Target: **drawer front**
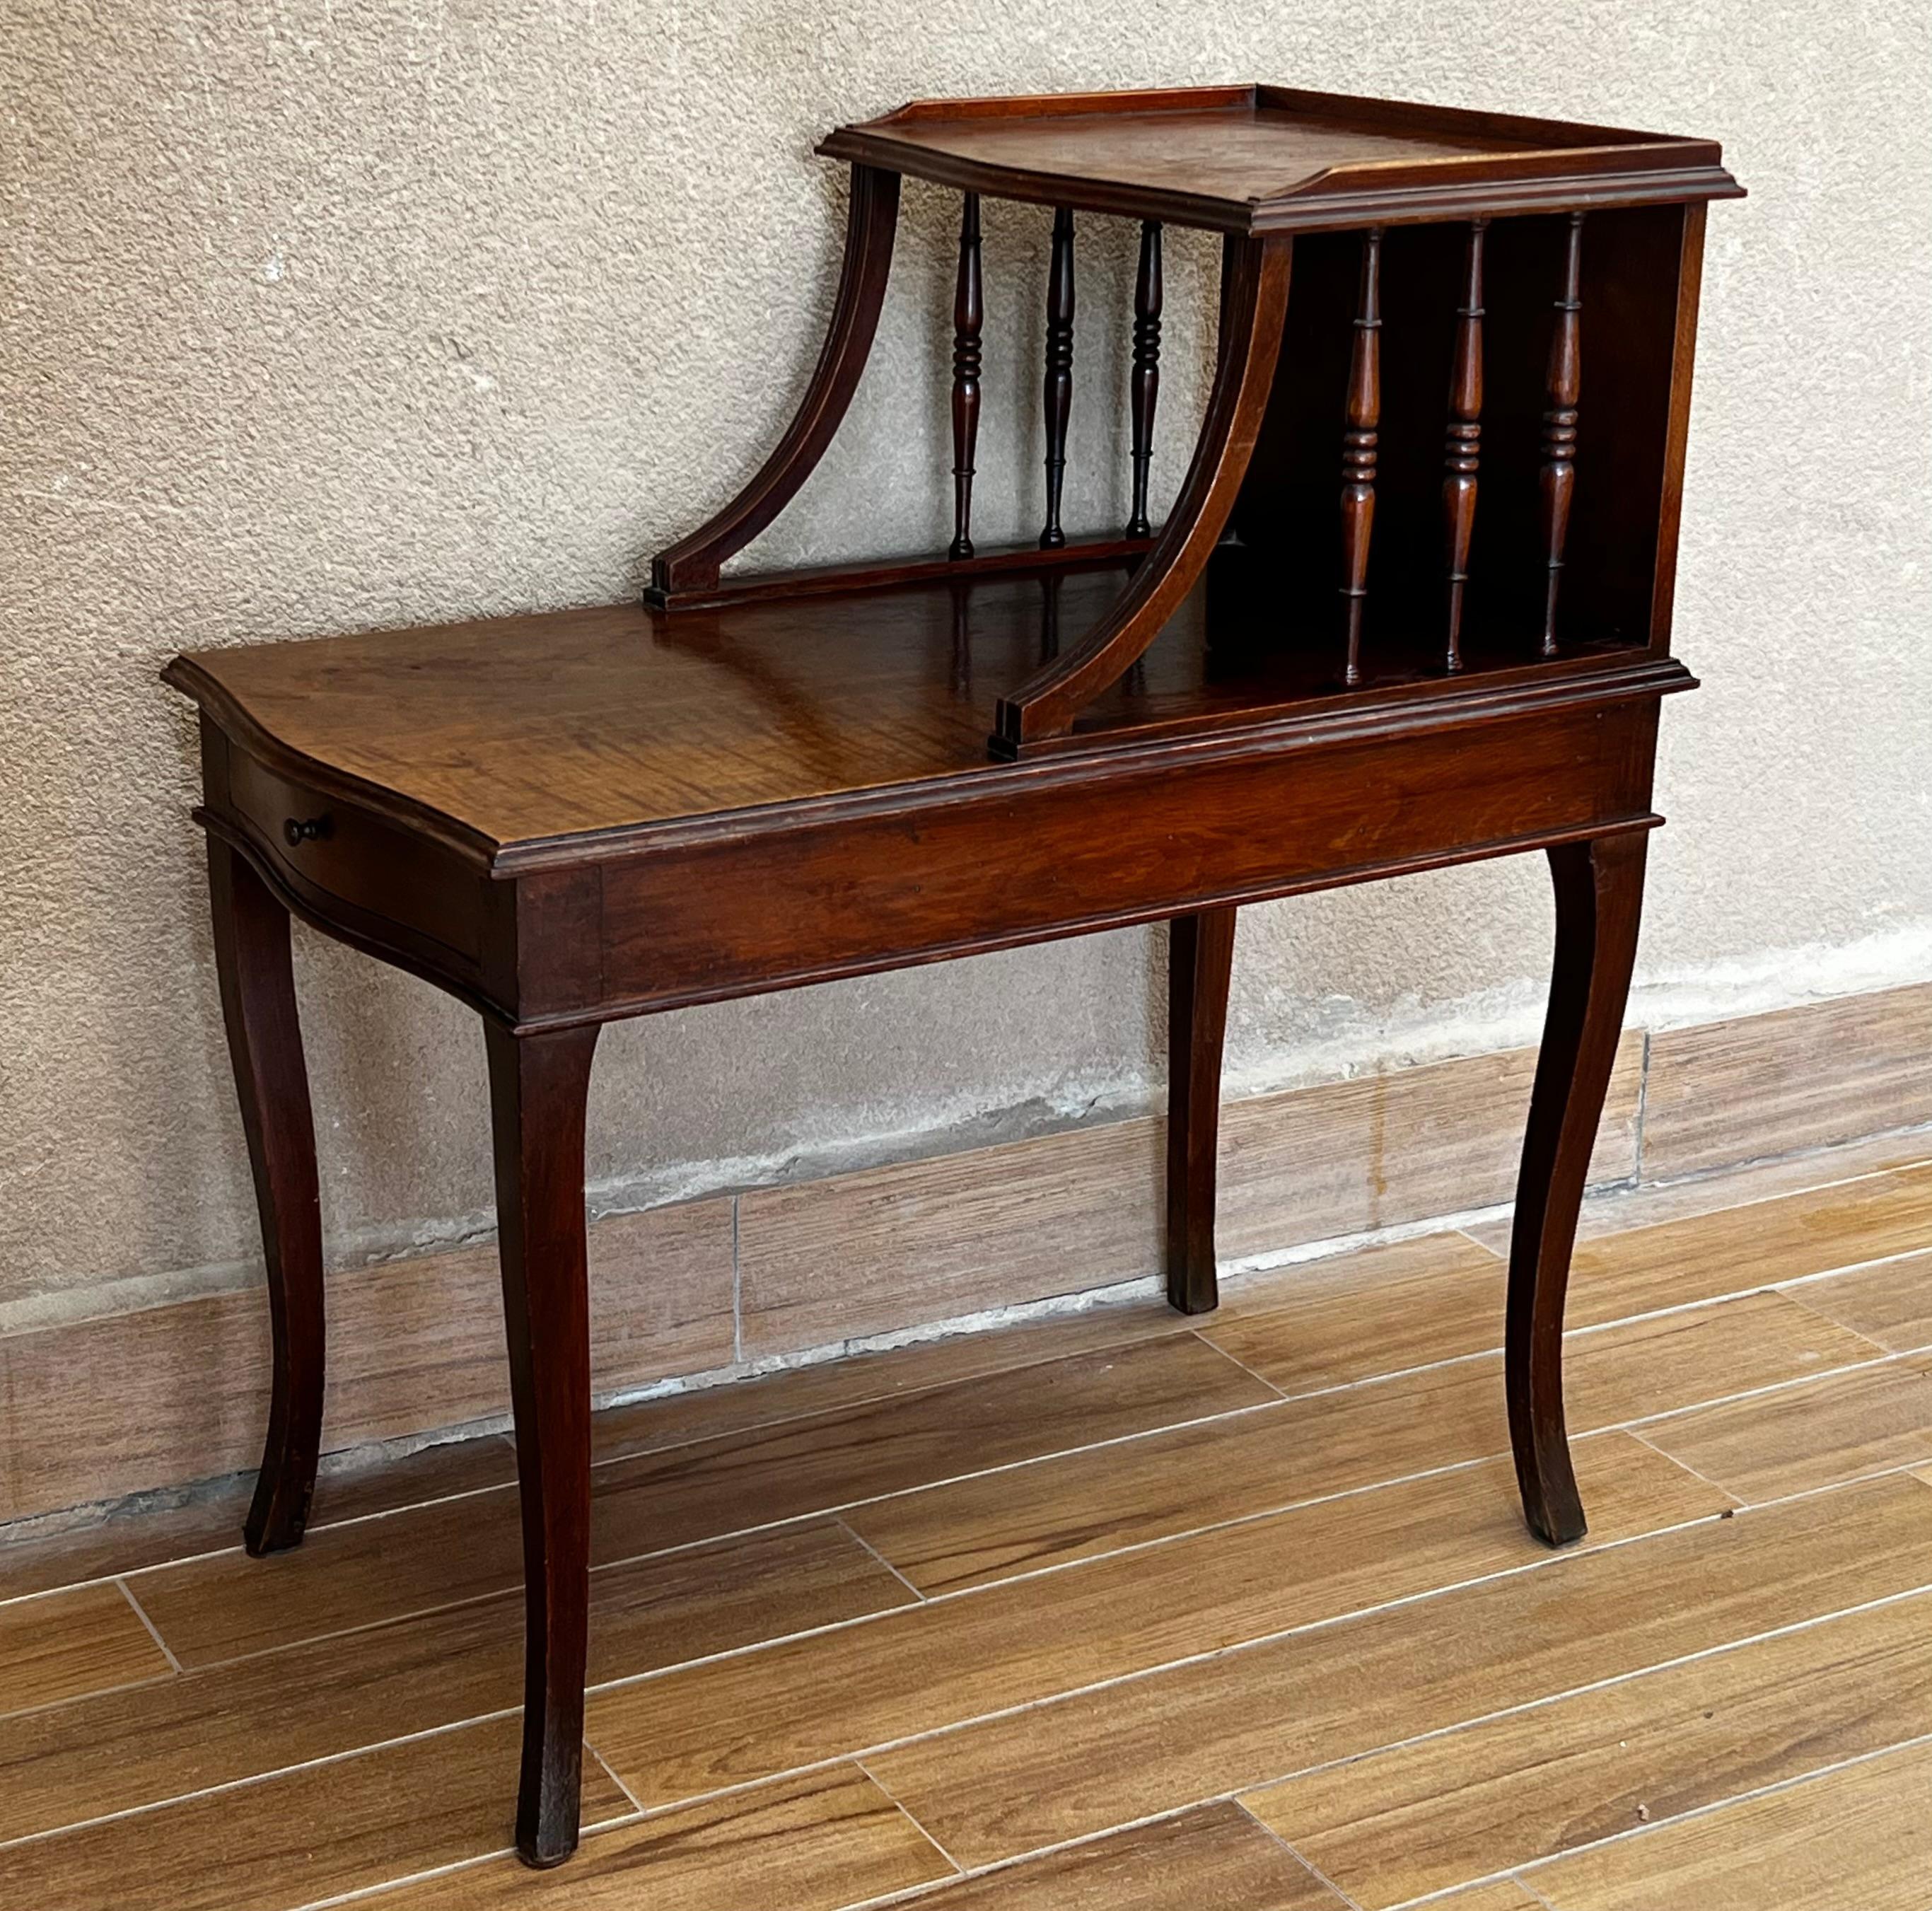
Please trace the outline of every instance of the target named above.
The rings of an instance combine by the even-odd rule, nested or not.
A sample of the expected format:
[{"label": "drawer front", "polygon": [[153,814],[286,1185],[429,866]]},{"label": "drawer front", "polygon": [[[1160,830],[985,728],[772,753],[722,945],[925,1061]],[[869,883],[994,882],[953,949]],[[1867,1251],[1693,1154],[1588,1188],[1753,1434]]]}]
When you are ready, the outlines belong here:
[{"label": "drawer front", "polygon": [[1252,900],[1502,852],[1647,818],[1658,706],[1647,702],[1496,722],[1455,734],[1346,742],[1262,758],[1173,766],[1158,776],[1022,792],[928,812],[760,834],[609,862],[604,868],[604,988],[610,1000],[670,1004],[991,948],[1232,901]]},{"label": "drawer front", "polygon": [[229,754],[229,800],[294,892],[326,916],[331,899],[409,931],[460,958],[473,974],[480,954],[485,879],[437,844],[390,824],[367,809],[287,780],[234,747]]}]

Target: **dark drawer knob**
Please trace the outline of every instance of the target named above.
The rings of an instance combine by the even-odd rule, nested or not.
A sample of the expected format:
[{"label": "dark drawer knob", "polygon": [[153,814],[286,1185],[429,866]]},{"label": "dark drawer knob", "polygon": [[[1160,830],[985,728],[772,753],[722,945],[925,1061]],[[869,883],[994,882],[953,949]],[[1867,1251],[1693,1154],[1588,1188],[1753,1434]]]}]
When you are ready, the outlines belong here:
[{"label": "dark drawer knob", "polygon": [[332,820],[327,814],[308,819],[287,818],[284,825],[284,834],[290,847],[297,847],[306,842],[326,840],[332,835]]}]

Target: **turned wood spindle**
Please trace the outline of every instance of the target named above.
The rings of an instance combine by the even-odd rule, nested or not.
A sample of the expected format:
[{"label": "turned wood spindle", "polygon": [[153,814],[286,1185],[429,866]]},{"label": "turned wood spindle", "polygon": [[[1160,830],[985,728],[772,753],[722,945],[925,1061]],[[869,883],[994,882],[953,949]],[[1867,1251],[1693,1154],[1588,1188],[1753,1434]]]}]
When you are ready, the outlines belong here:
[{"label": "turned wood spindle", "polygon": [[1128,538],[1148,538],[1152,534],[1147,509],[1152,436],[1159,388],[1159,360],[1162,304],[1162,226],[1157,221],[1143,222],[1135,298],[1130,397],[1132,435],[1132,504],[1125,534]]},{"label": "turned wood spindle", "polygon": [[970,530],[975,452],[980,406],[981,337],[983,317],[979,194],[968,192],[963,196],[954,314],[955,328],[952,401],[956,531],[947,555],[953,560],[970,559],[975,554]]},{"label": "turned wood spindle", "polygon": [[1039,545],[1046,549],[1064,548],[1066,540],[1060,522],[1066,434],[1070,410],[1075,304],[1072,214],[1070,208],[1056,208],[1053,224],[1047,300],[1044,406],[1046,437],[1047,512]]},{"label": "turned wood spindle", "polygon": [[1351,687],[1360,682],[1360,643],[1374,508],[1379,413],[1379,265],[1382,234],[1380,228],[1370,228],[1364,236],[1358,314],[1354,320],[1343,443],[1341,508],[1343,581],[1341,588],[1346,608],[1346,657],[1343,681]]},{"label": "turned wood spindle", "polygon": [[1541,654],[1546,658],[1556,656],[1556,617],[1575,474],[1574,460],[1580,387],[1580,259],[1583,213],[1574,212],[1569,217],[1562,295],[1557,302],[1547,375],[1540,488],[1542,530],[1546,554],[1547,577]]},{"label": "turned wood spindle", "polygon": [[1471,543],[1477,504],[1483,387],[1483,262],[1486,219],[1471,222],[1466,243],[1464,298],[1459,311],[1449,393],[1443,502],[1445,529],[1448,595],[1445,665],[1450,674],[1462,670],[1461,629]]}]

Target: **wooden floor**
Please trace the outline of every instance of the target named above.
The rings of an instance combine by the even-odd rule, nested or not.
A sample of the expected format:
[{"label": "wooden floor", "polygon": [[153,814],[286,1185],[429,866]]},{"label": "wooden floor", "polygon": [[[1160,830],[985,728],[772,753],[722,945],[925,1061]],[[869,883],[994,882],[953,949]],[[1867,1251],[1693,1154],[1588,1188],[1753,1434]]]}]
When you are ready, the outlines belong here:
[{"label": "wooden floor", "polygon": [[1924,1911],[1932,1887],[1932,1165],[1925,1136],[1595,1204],[1572,1289],[1570,1401],[1591,1534],[1560,1556],[1526,1537],[1514,1505],[1496,1353],[1503,1281],[1496,1232],[1448,1233],[1231,1286],[1221,1312],[1194,1325],[1149,1305],[921,1347],[614,1412],[600,1421],[584,1846],[567,1868],[538,1876],[508,1858],[521,1625],[512,1454],[493,1439],[326,1481],[304,1548],[270,1562],[242,1555],[232,1496],[0,1553],[0,1905],[60,1911],[306,1906],[368,1895],[386,1911],[546,1905],[688,1911],[817,1911],[908,1896],[940,1911],[1378,1911],[1431,1898],[1456,1911]]}]

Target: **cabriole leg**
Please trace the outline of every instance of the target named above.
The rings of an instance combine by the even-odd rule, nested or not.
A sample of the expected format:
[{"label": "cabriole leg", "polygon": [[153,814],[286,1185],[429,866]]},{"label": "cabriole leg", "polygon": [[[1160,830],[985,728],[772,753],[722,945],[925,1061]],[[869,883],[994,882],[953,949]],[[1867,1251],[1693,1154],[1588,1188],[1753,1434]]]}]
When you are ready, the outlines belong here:
[{"label": "cabriole leg", "polygon": [[273,1344],[271,1413],[262,1464],[244,1533],[248,1551],[256,1556],[294,1546],[302,1540],[314,1491],[320,1447],[325,1363],[322,1256],[317,1174],[310,1102],[292,979],[289,914],[245,861],[226,842],[211,835],[208,844],[214,944],[225,1024],[255,1186],[266,1265]]},{"label": "cabriole leg", "polygon": [[1552,1545],[1581,1538],[1586,1528],[1568,1446],[1562,1394],[1562,1337],[1565,1292],[1581,1198],[1622,1028],[1640,925],[1648,834],[1638,831],[1550,850],[1556,900],[1555,966],[1544,1039],[1537,1067],[1515,1208],[1508,1280],[1505,1360],[1510,1430],[1526,1516],[1532,1532]]},{"label": "cabriole leg", "polygon": [[590,1387],[584,1159],[586,1096],[598,1030],[595,1026],[519,1037],[487,1022],[502,1274],[518,1463],[526,1575],[526,1682],[516,1843],[526,1863],[546,1867],[565,1859],[578,1844],[589,1586]]},{"label": "cabriole leg", "polygon": [[1212,1311],[1219,1301],[1214,1237],[1216,1160],[1221,1070],[1236,915],[1232,907],[1174,918],[1170,925],[1170,1067],[1167,1162],[1166,1274],[1169,1304],[1185,1314]]}]

